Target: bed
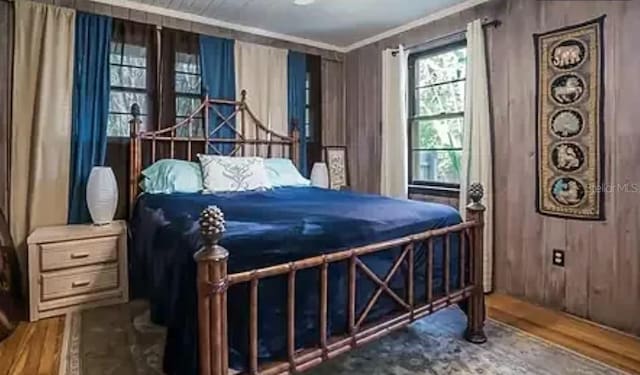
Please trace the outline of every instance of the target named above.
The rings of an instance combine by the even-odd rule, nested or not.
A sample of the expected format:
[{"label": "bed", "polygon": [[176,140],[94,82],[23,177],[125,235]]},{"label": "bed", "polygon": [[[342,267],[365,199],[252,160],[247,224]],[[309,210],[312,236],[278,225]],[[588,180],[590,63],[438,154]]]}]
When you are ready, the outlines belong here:
[{"label": "bed", "polygon": [[[181,123],[157,131],[143,132],[135,106],[132,111],[130,154],[131,239],[130,268],[132,294],[149,299],[153,321],[168,326],[164,368],[168,374],[189,374],[226,375],[230,369],[250,374],[284,374],[301,372],[451,304],[462,303],[470,319],[465,337],[476,343],[484,342],[484,298],[482,290],[482,187],[474,184],[470,195],[473,200],[467,210],[467,221],[463,223],[456,209],[442,205],[387,198],[381,196],[308,187],[285,187],[272,190],[209,194],[139,194],[138,185],[141,169],[161,157],[193,159],[197,153],[236,155],[287,156],[296,161],[298,139],[294,125],[291,135],[279,135],[264,127],[246,105],[244,93],[240,102],[205,98],[195,113]],[[205,121],[203,136],[194,136],[192,124],[201,114]],[[223,128],[233,137],[217,137]]]}]

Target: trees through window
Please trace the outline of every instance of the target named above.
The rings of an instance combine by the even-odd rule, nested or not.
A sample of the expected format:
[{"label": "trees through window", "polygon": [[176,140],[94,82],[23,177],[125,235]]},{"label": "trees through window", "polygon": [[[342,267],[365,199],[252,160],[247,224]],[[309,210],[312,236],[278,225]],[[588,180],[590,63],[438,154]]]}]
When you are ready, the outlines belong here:
[{"label": "trees through window", "polygon": [[454,187],[459,186],[460,176],[465,93],[466,65],[466,43],[457,43],[439,49],[411,55],[409,59],[409,97],[410,101],[409,124],[409,166],[410,185],[436,185]]}]

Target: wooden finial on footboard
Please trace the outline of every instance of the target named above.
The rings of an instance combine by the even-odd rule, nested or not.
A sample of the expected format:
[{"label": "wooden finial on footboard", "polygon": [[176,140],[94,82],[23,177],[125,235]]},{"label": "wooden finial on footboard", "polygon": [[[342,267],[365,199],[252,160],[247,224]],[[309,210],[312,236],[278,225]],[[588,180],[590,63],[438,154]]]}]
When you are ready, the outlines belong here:
[{"label": "wooden finial on footboard", "polygon": [[228,286],[227,271],[228,251],[217,244],[225,230],[224,214],[217,206],[209,206],[201,212],[199,220],[203,246],[194,256],[197,266],[199,357],[200,375],[227,375],[228,367],[227,308],[227,290]]},{"label": "wooden finial on footboard", "polygon": [[481,202],[484,192],[483,186],[479,183],[472,183],[468,190],[468,196],[470,201],[466,208],[466,219],[477,224],[471,230],[472,234],[471,247],[472,260],[470,265],[471,275],[471,280],[474,286],[473,293],[469,300],[468,313],[468,321],[467,330],[465,336],[467,340],[473,343],[480,344],[486,342],[487,338],[484,332],[485,311],[483,277],[483,258],[484,254],[483,247],[484,215],[486,208]]}]

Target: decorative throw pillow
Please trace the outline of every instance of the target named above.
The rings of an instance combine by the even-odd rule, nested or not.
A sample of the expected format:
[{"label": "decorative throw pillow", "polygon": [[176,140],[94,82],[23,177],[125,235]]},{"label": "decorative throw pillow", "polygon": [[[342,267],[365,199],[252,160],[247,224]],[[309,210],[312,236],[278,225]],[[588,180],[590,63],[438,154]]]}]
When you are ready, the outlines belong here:
[{"label": "decorative throw pillow", "polygon": [[264,159],[265,166],[269,180],[272,186],[276,187],[297,186],[310,186],[311,182],[302,176],[290,159],[279,158]]},{"label": "decorative throw pillow", "polygon": [[201,169],[198,163],[181,160],[171,159],[161,159],[142,171],[143,179],[140,185],[142,190],[147,193],[154,194],[158,194],[163,193],[168,194],[177,192],[186,193],[190,193],[199,192],[203,190]]},{"label": "decorative throw pillow", "polygon": [[225,192],[255,190],[265,190],[271,188],[264,164],[264,159],[257,157],[235,157],[198,154],[202,168],[203,184],[205,190],[211,192]]}]

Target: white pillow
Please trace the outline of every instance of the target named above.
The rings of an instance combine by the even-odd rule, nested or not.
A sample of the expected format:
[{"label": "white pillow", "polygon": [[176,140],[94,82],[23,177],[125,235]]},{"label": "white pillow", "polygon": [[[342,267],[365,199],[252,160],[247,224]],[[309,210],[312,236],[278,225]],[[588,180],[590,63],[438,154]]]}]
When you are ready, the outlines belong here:
[{"label": "white pillow", "polygon": [[272,188],[268,178],[263,159],[256,157],[235,157],[212,155],[198,154],[202,170],[204,191],[215,192],[243,191],[252,190],[264,190]]}]

